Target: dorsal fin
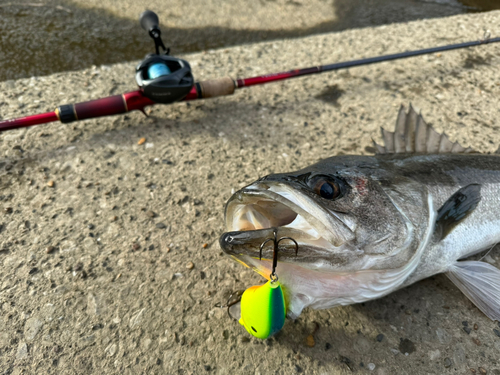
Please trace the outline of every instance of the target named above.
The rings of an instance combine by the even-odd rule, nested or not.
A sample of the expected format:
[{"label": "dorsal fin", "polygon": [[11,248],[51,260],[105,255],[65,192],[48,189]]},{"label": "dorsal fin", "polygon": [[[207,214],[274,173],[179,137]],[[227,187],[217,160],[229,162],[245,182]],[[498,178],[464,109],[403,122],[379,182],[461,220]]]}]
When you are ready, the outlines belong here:
[{"label": "dorsal fin", "polygon": [[422,115],[417,112],[410,103],[408,114],[406,111],[404,105],[401,105],[398,115],[394,133],[381,128],[382,136],[384,142],[384,146],[377,144],[374,140],[373,142],[378,154],[403,153],[419,153],[430,154],[453,153],[469,153],[476,152],[471,148],[464,148],[458,142],[452,143],[446,134],[440,134],[424,121]]}]

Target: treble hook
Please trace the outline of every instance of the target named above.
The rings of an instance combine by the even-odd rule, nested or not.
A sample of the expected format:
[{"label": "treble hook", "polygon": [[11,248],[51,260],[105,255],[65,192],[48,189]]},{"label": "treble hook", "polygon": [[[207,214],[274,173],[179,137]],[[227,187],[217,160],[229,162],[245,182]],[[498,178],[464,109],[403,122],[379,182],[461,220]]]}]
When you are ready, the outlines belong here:
[{"label": "treble hook", "polygon": [[283,240],[290,240],[294,242],[296,250],[295,251],[295,255],[298,256],[298,244],[293,238],[289,237],[282,237],[279,239],[277,239],[277,230],[275,227],[273,230],[273,238],[269,238],[264,241],[260,246],[259,259],[262,260],[262,252],[264,247],[269,241],[273,241],[274,245],[273,254],[272,273],[270,274],[270,278],[272,282],[278,281],[278,277],[275,272],[277,266],[278,258],[279,243]]}]

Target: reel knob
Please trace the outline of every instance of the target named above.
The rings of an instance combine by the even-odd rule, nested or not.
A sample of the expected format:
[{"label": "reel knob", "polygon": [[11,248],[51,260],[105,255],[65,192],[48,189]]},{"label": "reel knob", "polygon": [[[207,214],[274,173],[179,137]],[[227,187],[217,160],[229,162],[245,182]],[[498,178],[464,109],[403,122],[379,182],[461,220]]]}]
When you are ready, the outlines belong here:
[{"label": "reel knob", "polygon": [[150,10],[147,10],[140,14],[139,21],[141,26],[145,31],[150,32],[153,30],[159,30],[159,20],[157,14]]}]

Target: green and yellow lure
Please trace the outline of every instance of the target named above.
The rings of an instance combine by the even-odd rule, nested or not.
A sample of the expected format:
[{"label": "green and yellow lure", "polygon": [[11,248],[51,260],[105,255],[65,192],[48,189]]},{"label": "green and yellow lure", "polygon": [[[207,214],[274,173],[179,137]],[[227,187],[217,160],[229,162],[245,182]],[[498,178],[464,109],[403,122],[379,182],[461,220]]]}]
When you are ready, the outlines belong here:
[{"label": "green and yellow lure", "polygon": [[286,309],[285,300],[282,288],[278,280],[271,280],[260,286],[254,286],[246,289],[241,298],[241,317],[238,322],[243,325],[250,334],[261,339],[266,339],[281,330],[285,323]]}]

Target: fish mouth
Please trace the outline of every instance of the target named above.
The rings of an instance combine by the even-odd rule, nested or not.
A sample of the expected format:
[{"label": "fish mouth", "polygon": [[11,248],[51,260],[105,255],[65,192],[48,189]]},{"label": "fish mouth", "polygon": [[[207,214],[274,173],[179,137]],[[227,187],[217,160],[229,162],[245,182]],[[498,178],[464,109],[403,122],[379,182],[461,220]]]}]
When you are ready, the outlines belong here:
[{"label": "fish mouth", "polygon": [[227,232],[220,237],[220,245],[224,252],[242,263],[267,277],[269,268],[269,261],[273,255],[273,247],[271,242],[263,248],[261,262],[259,252],[261,244],[269,238],[274,238],[274,232],[277,231],[277,238],[290,237],[296,241],[299,247],[298,254],[295,254],[295,244],[289,240],[280,241],[279,262],[307,264],[308,268],[323,268],[325,260],[331,257],[332,252],[338,252],[343,245],[354,238],[353,230],[355,226],[346,216],[340,213],[333,213],[325,208],[308,194],[288,184],[272,181],[263,181],[251,185],[235,193],[227,203],[225,216]]}]

